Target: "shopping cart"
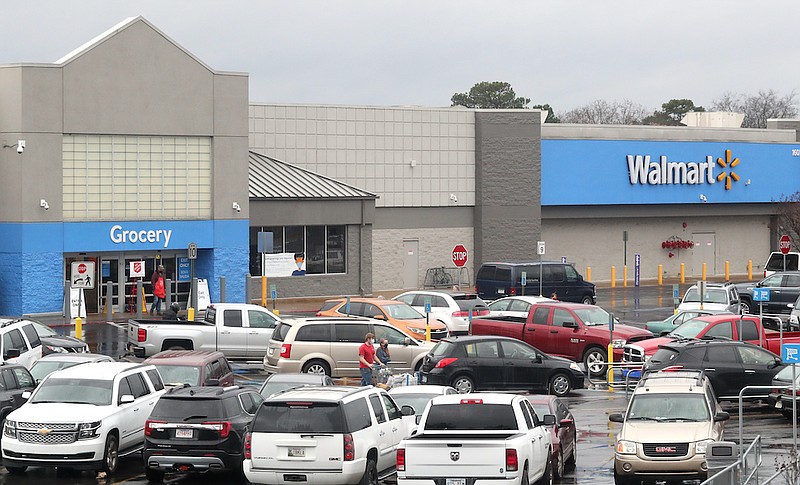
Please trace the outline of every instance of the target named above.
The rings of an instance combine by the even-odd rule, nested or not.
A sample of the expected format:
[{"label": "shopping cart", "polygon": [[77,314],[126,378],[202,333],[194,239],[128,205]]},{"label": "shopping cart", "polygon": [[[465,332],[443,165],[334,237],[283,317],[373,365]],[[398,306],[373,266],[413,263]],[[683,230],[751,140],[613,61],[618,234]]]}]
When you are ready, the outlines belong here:
[{"label": "shopping cart", "polygon": [[372,381],[373,385],[379,387],[388,388],[387,383],[392,375],[392,369],[387,366],[383,366],[377,365],[372,367]]}]

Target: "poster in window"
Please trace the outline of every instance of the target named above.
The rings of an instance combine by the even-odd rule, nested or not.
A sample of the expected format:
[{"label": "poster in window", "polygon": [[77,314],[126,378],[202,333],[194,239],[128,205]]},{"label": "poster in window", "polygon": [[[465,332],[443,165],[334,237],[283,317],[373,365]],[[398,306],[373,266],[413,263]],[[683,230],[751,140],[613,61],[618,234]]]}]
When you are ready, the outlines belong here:
[{"label": "poster in window", "polygon": [[305,276],[305,260],[303,253],[278,253],[274,254],[264,254],[264,274],[268,277],[301,276]]}]

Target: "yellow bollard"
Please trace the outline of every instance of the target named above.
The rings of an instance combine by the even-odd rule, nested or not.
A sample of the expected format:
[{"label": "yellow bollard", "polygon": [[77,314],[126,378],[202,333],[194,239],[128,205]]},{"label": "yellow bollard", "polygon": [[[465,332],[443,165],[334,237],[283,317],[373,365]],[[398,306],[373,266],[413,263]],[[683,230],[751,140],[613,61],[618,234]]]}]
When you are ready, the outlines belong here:
[{"label": "yellow bollard", "polygon": [[657,275],[658,286],[662,286],[663,282],[663,266],[664,265],[660,264],[658,266],[658,277]]},{"label": "yellow bollard", "polygon": [[730,277],[730,262],[726,260],[725,263],[725,280],[726,282],[729,281]]},{"label": "yellow bollard", "polygon": [[623,287],[627,287],[627,265],[624,265],[623,268]]},{"label": "yellow bollard", "polygon": [[613,356],[613,343],[609,343],[607,349],[608,359],[607,357],[608,365],[607,377],[608,379],[608,386],[609,392],[613,392],[614,381]]},{"label": "yellow bollard", "polygon": [[752,260],[748,260],[747,269],[748,276],[748,280],[752,280],[753,279],[752,266]]},{"label": "yellow bollard", "polygon": [[685,263],[680,263],[680,283],[683,284],[685,283]]},{"label": "yellow bollard", "polygon": [[273,309],[272,312],[277,316],[281,315],[280,314],[280,311],[277,309]]},{"label": "yellow bollard", "polygon": [[592,281],[591,274],[591,267],[587,267],[586,274],[586,281],[590,282]]},{"label": "yellow bollard", "polygon": [[78,316],[75,321],[75,326],[76,338],[82,340],[82,317]]},{"label": "yellow bollard", "polygon": [[426,331],[425,333],[426,337],[426,341],[429,342],[431,341],[431,329],[429,321],[426,321]]},{"label": "yellow bollard", "polygon": [[263,274],[262,279],[261,306],[266,307],[267,303],[267,277]]},{"label": "yellow bollard", "polygon": [[705,262],[703,263],[702,264],[702,281],[706,281],[707,271],[707,266]]},{"label": "yellow bollard", "polygon": [[615,288],[616,284],[616,280],[615,282],[616,276],[616,270],[615,266],[612,265],[611,270],[611,287],[614,288]]},{"label": "yellow bollard", "polygon": [[195,310],[193,307],[189,307],[187,310],[187,320],[190,321],[194,321],[195,311]]}]

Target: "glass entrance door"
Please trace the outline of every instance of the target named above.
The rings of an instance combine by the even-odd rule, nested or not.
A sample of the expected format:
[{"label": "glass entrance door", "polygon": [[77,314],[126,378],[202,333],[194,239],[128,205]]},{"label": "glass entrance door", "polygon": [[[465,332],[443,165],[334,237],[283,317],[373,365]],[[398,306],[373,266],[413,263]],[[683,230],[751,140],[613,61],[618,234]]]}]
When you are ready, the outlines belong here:
[{"label": "glass entrance door", "polygon": [[[120,275],[120,285],[124,290],[124,311],[128,313],[137,313],[136,305],[137,281],[142,280],[143,299],[146,303],[142,313],[147,313],[153,300],[151,278],[158,265],[163,265],[165,269],[165,279],[170,279],[172,283],[170,289],[172,300],[184,301],[179,299],[181,286],[177,281],[177,268],[175,255],[171,251],[158,253],[127,253],[123,254],[124,268]],[[131,262],[144,261],[144,277],[131,277]],[[162,313],[165,309],[162,304]]]},{"label": "glass entrance door", "polygon": [[99,300],[97,306],[100,312],[106,312],[106,296],[108,292],[108,284],[111,283],[111,306],[116,313],[122,311],[120,297],[119,265],[120,261],[118,256],[111,256],[101,255],[100,260],[100,276],[99,280],[101,285],[98,292]]}]

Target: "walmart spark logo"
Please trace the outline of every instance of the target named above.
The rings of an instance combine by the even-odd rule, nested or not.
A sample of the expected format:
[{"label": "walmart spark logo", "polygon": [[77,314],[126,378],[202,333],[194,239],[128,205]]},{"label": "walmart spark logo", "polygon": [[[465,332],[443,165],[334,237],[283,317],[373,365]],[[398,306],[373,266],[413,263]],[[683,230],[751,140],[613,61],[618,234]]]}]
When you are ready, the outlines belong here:
[{"label": "walmart spark logo", "polygon": [[739,182],[740,178],[739,175],[732,170],[741,162],[738,157],[731,160],[731,150],[725,150],[725,155],[724,159],[721,157],[717,158],[717,164],[725,170],[716,177],[717,181],[721,181],[725,180],[725,190],[731,190],[731,180]]}]

